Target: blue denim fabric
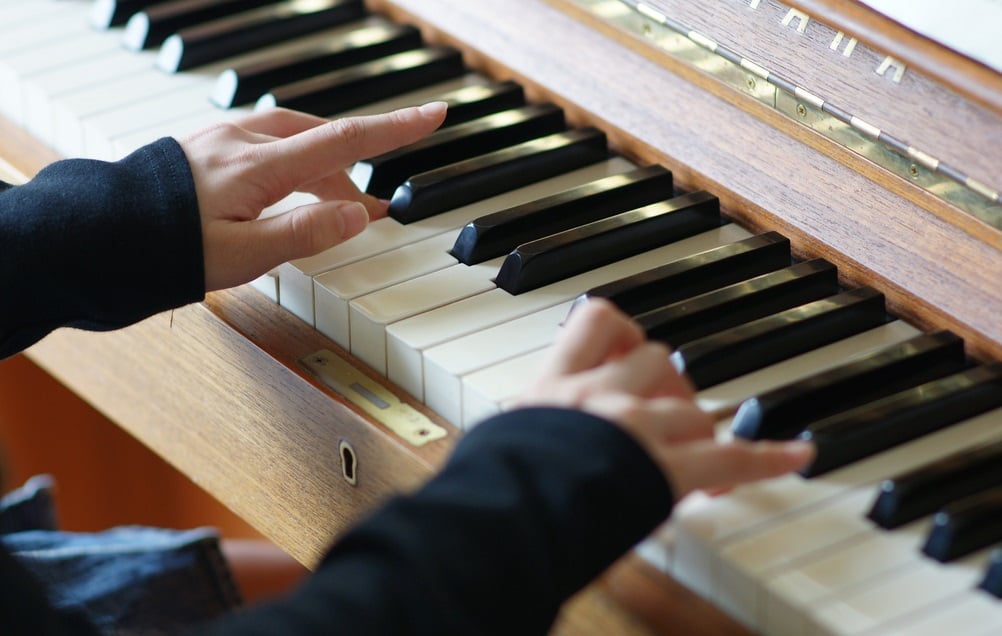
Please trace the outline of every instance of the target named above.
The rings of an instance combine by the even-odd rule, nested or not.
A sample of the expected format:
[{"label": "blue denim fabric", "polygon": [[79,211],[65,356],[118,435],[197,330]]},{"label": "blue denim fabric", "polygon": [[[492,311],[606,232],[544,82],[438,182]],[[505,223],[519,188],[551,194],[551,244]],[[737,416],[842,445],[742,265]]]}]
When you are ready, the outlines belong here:
[{"label": "blue denim fabric", "polygon": [[218,534],[210,528],[181,531],[132,526],[115,528],[99,533],[80,533],[60,531],[56,527],[51,491],[52,480],[44,476],[31,479],[21,488],[0,500],[0,541],[47,589],[50,600],[56,607],[85,613],[95,625],[105,633],[120,635],[171,634],[184,626],[216,617],[239,606],[241,599],[220,549]]}]

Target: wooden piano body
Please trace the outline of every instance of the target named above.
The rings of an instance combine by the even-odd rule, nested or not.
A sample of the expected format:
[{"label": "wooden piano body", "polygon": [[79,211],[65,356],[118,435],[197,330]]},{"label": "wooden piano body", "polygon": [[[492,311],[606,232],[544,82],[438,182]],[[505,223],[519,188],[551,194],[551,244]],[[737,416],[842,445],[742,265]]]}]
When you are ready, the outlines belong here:
[{"label": "wooden piano body", "polygon": [[[751,229],[776,229],[791,238],[798,257],[821,256],[837,264],[846,285],[871,284],[887,294],[889,311],[924,329],[947,328],[966,338],[969,355],[982,360],[1002,358],[1002,231],[933,194],[918,183],[929,170],[911,163],[915,178],[901,176],[769,106],[746,91],[736,89],[660,49],[650,33],[631,34],[574,0],[516,0],[473,2],[457,0],[377,0],[371,6],[396,20],[420,24],[428,40],[461,47],[469,65],[495,77],[518,79],[533,98],[551,100],[566,108],[573,123],[601,126],[618,152],[641,162],[659,162],[672,169],[681,189],[705,188],[718,195],[727,214]],[[443,462],[461,432],[415,403],[448,432],[446,438],[417,447],[365,415],[306,372],[297,361],[316,350],[330,348],[349,361],[351,355],[254,290],[242,289],[211,294],[206,300],[113,333],[56,332],[27,352],[30,358],[192,478],[303,563],[315,563],[335,536],[389,494],[416,487]],[[859,90],[845,97],[856,115],[914,143],[925,153],[941,153],[984,183],[1002,183],[1002,77],[848,1],[810,0],[783,5],[729,0],[686,18],[720,42],[748,38],[765,43],[744,50],[779,53],[775,68],[797,75],[807,88],[825,91],[825,80]],[[571,607],[567,633],[642,633],[634,616],[671,633],[744,633],[744,629],[636,557],[629,557]],[[0,157],[27,175],[58,156],[6,122]],[[802,68],[796,62],[807,37],[825,43],[838,30],[863,41],[853,66],[818,55]],[[902,105],[922,103],[914,91],[931,83],[946,91],[948,110],[925,110],[926,122]],[[873,73],[884,54],[909,66],[903,84]],[[801,32],[777,19],[793,8],[818,19]],[[341,442],[350,443],[356,484],[345,479]],[[647,8],[684,11],[687,3],[659,2]],[[768,27],[751,27],[741,21],[753,17]],[[414,401],[389,384],[404,401]]]}]

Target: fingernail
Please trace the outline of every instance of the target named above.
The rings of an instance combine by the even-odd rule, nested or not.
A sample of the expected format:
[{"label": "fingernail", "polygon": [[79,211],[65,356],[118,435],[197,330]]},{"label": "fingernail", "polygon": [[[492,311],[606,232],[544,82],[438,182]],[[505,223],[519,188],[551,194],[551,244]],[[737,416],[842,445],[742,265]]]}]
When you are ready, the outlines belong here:
[{"label": "fingernail", "polygon": [[434,101],[419,107],[419,110],[423,116],[430,117],[439,117],[446,111],[448,104],[443,101]]},{"label": "fingernail", "polygon": [[364,205],[358,202],[351,202],[341,206],[340,215],[342,222],[342,240],[355,236],[364,230],[369,221],[368,212]]},{"label": "fingernail", "polygon": [[791,456],[803,461],[806,461],[813,458],[816,452],[814,444],[810,442],[794,440],[786,443],[785,448],[786,453]]}]

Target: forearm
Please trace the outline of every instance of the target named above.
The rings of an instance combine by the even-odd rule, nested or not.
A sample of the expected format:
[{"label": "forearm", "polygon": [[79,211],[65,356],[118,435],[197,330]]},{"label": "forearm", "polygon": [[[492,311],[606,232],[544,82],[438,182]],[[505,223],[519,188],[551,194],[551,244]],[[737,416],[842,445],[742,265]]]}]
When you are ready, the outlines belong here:
[{"label": "forearm", "polygon": [[503,415],[476,428],[460,444],[444,471],[416,494],[395,499],[337,543],[312,579],[292,599],[238,618],[238,623],[219,623],[213,633],[380,634],[523,634],[546,633],[561,603],[639,541],[670,513],[672,494],[663,477],[639,446],[613,425],[587,415],[569,411],[535,409]]},{"label": "forearm", "polygon": [[60,326],[102,330],[124,326],[168,308],[199,300],[205,292],[199,213],[193,183],[183,151],[173,140],[161,140],[116,163],[81,160],[60,161],[46,168],[29,183],[0,191],[0,294],[4,300],[0,314],[0,358],[18,352]]}]

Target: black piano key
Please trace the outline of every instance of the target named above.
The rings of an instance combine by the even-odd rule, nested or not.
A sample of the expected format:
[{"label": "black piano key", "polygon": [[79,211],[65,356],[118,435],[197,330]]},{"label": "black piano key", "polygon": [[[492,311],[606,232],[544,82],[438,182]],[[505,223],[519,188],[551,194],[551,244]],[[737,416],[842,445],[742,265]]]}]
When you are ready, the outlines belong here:
[{"label": "black piano key", "polygon": [[291,0],[225,17],[182,29],[166,38],[159,52],[156,65],[166,72],[175,72],[192,68],[245,52],[252,51],[364,17],[367,12],[361,0],[313,0],[306,2]]},{"label": "black piano key", "polygon": [[90,20],[93,27],[100,29],[106,29],[125,24],[132,15],[154,5],[163,3],[168,0],[97,0],[92,6]]},{"label": "black piano key", "polygon": [[719,200],[705,191],[698,191],[616,215],[520,245],[506,257],[495,280],[498,287],[512,294],[519,294],[612,262],[718,227],[724,222],[719,214]]},{"label": "black piano key", "polygon": [[1002,547],[993,550],[983,579],[979,585],[980,588],[998,598],[1002,599]]},{"label": "black piano key", "polygon": [[512,81],[499,81],[467,86],[438,95],[433,100],[446,102],[448,109],[442,128],[448,127],[476,119],[492,113],[519,107],[525,104],[524,90],[520,85]]},{"label": "black piano key", "polygon": [[425,172],[533,139],[566,130],[563,110],[551,104],[536,104],[496,113],[438,131],[413,144],[355,164],[351,173],[352,180],[363,191],[383,199],[389,199],[397,188],[411,176]]},{"label": "black piano key", "polygon": [[920,385],[834,415],[809,425],[797,438],[813,441],[818,450],[814,462],[801,473],[808,477],[819,475],[997,407],[1002,406],[1002,362],[976,367]]},{"label": "black piano key", "polygon": [[922,550],[924,554],[941,562],[949,562],[1002,541],[1002,488],[995,488],[979,494],[970,496],[951,504],[935,515],[933,519],[933,524]]},{"label": "black piano key", "polygon": [[257,103],[259,107],[283,107],[323,116],[329,116],[439,82],[458,77],[466,72],[460,52],[447,46],[409,51],[275,87],[260,97]]},{"label": "black piano key", "polygon": [[612,302],[623,311],[633,316],[710,291],[788,266],[791,261],[790,240],[775,232],[769,232],[699,253],[626,278],[593,288],[575,299],[574,307],[593,298],[603,298]]},{"label": "black piano key", "polygon": [[674,348],[691,341],[761,318],[836,294],[839,288],[837,268],[822,258],[794,265],[673,303],[636,316],[636,320],[645,331],[649,339],[663,342]]},{"label": "black piano key", "polygon": [[422,42],[420,31],[414,26],[387,24],[356,29],[332,37],[321,43],[316,43],[302,49],[275,56],[268,60],[234,67],[221,72],[211,93],[211,101],[220,107],[229,108],[253,102],[274,87],[367,62],[394,54],[420,47]]},{"label": "black piano key", "polygon": [[954,501],[1002,485],[1002,440],[948,456],[882,482],[877,496],[867,516],[879,526],[889,530],[932,513]]},{"label": "black piano key", "polygon": [[605,134],[595,128],[581,128],[554,134],[413,176],[395,190],[389,208],[390,216],[402,223],[410,223],[458,207],[604,160],[609,156]]},{"label": "black piano key", "polygon": [[882,294],[870,288],[861,288],[807,304],[690,342],[680,347],[670,355],[674,366],[688,377],[697,388],[702,389],[728,380],[885,323],[887,319]]},{"label": "black piano key", "polygon": [[467,224],[460,232],[450,252],[464,264],[472,265],[506,254],[520,244],[597,220],[618,213],[670,198],[673,192],[672,172],[660,166],[648,166],[597,180],[553,195],[483,216]]},{"label": "black piano key", "polygon": [[160,46],[167,37],[184,28],[277,2],[281,0],[174,0],[152,5],[130,17],[123,32],[122,43],[126,48],[136,51]]},{"label": "black piano key", "polygon": [[799,433],[808,423],[946,375],[962,370],[966,364],[963,339],[946,331],[932,334],[924,334],[854,359],[842,365],[772,390],[744,401],[735,415],[732,426],[735,435],[748,439],[788,439]]}]

